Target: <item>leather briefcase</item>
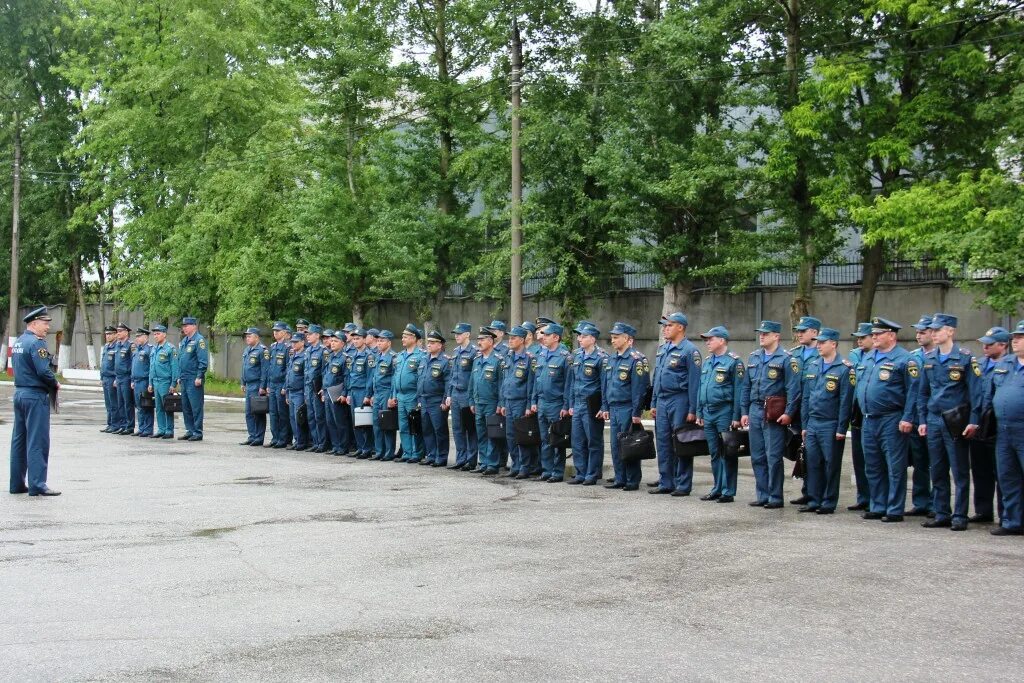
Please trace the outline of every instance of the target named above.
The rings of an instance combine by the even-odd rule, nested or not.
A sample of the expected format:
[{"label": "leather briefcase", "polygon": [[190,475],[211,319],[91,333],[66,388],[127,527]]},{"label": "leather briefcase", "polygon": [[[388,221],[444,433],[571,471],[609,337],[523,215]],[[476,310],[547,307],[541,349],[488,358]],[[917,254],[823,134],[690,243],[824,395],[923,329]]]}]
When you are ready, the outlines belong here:
[{"label": "leather briefcase", "polygon": [[595,415],[601,411],[602,403],[602,394],[600,390],[587,397],[586,401],[588,416],[596,420]]},{"label": "leather briefcase", "polygon": [[764,407],[764,419],[768,422],[775,422],[785,413],[786,407],[786,396],[769,396],[765,398]]},{"label": "leather briefcase", "polygon": [[505,417],[499,414],[492,414],[485,417],[486,431],[487,438],[494,440],[506,439],[506,426]]},{"label": "leather briefcase", "polygon": [[742,457],[750,455],[749,438],[749,432],[745,430],[732,430],[720,433],[722,448],[724,455],[732,457]]},{"label": "leather briefcase", "polygon": [[306,403],[304,403],[298,407],[296,411],[296,420],[300,429],[308,429],[308,407]]},{"label": "leather briefcase", "polygon": [[571,447],[572,427],[572,418],[568,415],[556,421],[551,423],[549,429],[548,441],[550,446],[554,448],[566,448]]},{"label": "leather briefcase", "polygon": [[162,399],[163,412],[170,413],[182,412],[182,397],[178,394],[167,394]]},{"label": "leather briefcase", "polygon": [[797,479],[805,479],[806,474],[805,450],[802,443],[798,450],[797,456],[791,476]]},{"label": "leather briefcase", "polygon": [[517,445],[530,447],[540,445],[541,441],[539,425],[539,421],[536,414],[531,414],[519,418],[513,421],[513,431]]},{"label": "leather briefcase", "polygon": [[989,406],[981,415],[980,423],[978,433],[974,438],[989,442],[995,440],[997,433],[997,422],[993,407]]},{"label": "leather briefcase", "polygon": [[155,400],[153,395],[147,391],[142,393],[139,399],[139,408],[144,409],[151,409],[155,408]]},{"label": "leather briefcase", "polygon": [[941,416],[948,431],[954,439],[963,439],[963,432],[970,422],[970,415],[971,409],[969,404],[965,403],[945,411],[941,411]]},{"label": "leather briefcase", "polygon": [[625,462],[654,459],[656,456],[654,436],[650,430],[644,430],[641,425],[633,423],[630,429],[617,435],[620,459]]},{"label": "leather briefcase", "polygon": [[462,428],[465,433],[472,438],[476,438],[476,426],[475,415],[470,408],[467,406],[460,409],[460,415],[462,423]]},{"label": "leather briefcase", "polygon": [[377,416],[379,429],[386,431],[397,431],[399,427],[398,422],[398,412],[397,408],[390,408],[378,411]]},{"label": "leather briefcase", "polygon": [[251,397],[249,400],[249,408],[250,414],[256,415],[267,414],[269,413],[269,397],[256,395]]},{"label": "leather briefcase", "polygon": [[800,455],[803,445],[800,429],[793,425],[788,425],[785,430],[785,446],[783,452],[783,456],[789,460],[795,462],[800,459]]},{"label": "leather briefcase", "polygon": [[674,430],[672,442],[674,456],[682,458],[709,455],[709,447],[703,427],[692,424],[688,424]]},{"label": "leather briefcase", "polygon": [[410,433],[414,435],[422,435],[423,431],[422,414],[421,410],[418,408],[408,412],[408,424]]},{"label": "leather briefcase", "polygon": [[329,401],[332,402],[337,403],[339,398],[345,396],[344,385],[336,384],[327,388],[327,396]]}]

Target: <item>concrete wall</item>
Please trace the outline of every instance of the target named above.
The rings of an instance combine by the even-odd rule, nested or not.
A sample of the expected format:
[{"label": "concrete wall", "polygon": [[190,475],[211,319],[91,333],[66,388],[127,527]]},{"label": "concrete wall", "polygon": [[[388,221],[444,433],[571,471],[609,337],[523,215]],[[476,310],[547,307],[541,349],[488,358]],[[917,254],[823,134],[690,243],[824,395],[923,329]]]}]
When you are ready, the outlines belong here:
[{"label": "concrete wall", "polygon": [[[980,354],[980,345],[974,341],[994,325],[1010,326],[1024,316],[1024,307],[1013,317],[1006,317],[986,307],[975,307],[973,295],[956,289],[932,284],[916,286],[903,284],[880,288],[876,296],[875,308],[876,314],[904,324],[899,340],[909,347],[915,345],[912,325],[922,313],[947,312],[958,316],[961,321],[957,338]],[[699,343],[699,333],[715,325],[724,324],[732,334],[731,350],[742,355],[749,353],[756,345],[754,330],[761,318],[787,322],[794,290],[781,288],[735,294],[718,292],[703,295],[687,313],[690,320],[689,337]],[[638,349],[650,356],[654,354],[658,341],[662,296],[661,291],[635,291],[592,298],[587,301],[590,317],[606,335],[614,321],[624,321],[638,327]],[[829,288],[816,291],[814,313],[825,325],[840,328],[847,340],[858,322],[854,318],[858,290],[854,288]],[[508,321],[500,301],[447,300],[437,319],[445,335],[457,322],[465,321],[477,326],[486,324],[496,317]],[[208,327],[201,322],[200,329],[211,341],[213,373],[235,378],[241,372],[242,334],[210,336]],[[367,324],[399,332],[409,321],[416,321],[413,306],[404,302],[387,301],[377,304],[367,315]],[[79,315],[71,344],[70,367],[88,368],[82,319]],[[148,322],[142,312],[137,310],[115,316],[116,307],[108,304],[104,318],[108,324],[124,321],[134,329]],[[556,303],[529,298],[524,303],[524,315],[530,320],[543,315],[551,316],[557,308]],[[56,333],[64,328],[64,306],[54,306],[49,344],[56,351]],[[102,328],[98,304],[89,308],[95,333]],[[171,328],[167,339],[176,344],[180,337],[179,329]],[[267,331],[270,321],[253,321]],[[102,343],[101,335],[93,334],[97,349]],[[265,343],[272,341],[267,333]],[[345,321],[326,321],[331,324]]]}]

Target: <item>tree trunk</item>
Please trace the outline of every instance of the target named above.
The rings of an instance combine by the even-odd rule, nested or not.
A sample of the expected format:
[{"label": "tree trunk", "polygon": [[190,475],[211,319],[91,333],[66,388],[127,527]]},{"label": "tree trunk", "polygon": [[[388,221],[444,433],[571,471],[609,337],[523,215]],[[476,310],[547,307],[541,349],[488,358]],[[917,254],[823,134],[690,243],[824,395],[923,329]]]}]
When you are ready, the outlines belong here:
[{"label": "tree trunk", "polygon": [[363,305],[358,302],[353,302],[351,309],[352,321],[357,327],[363,327],[364,309]]},{"label": "tree trunk", "polygon": [[884,270],[885,243],[880,241],[862,249],[862,258],[863,266],[862,283],[858,298],[857,309],[857,322],[867,322],[871,320],[874,299],[881,276]]},{"label": "tree trunk", "polygon": [[75,289],[77,301],[79,308],[79,313],[83,322],[83,326],[86,346],[88,367],[91,371],[96,369],[96,348],[94,343],[91,319],[85,301],[81,275],[81,263],[79,259],[75,267],[72,271],[73,285]]},{"label": "tree trunk", "polygon": [[693,285],[689,282],[666,281],[663,287],[663,300],[662,315],[667,315],[674,312],[685,312],[693,305],[695,298],[693,295]]},{"label": "tree trunk", "polygon": [[75,272],[77,268],[77,257],[68,268],[69,282],[65,297],[65,305],[63,329],[57,360],[59,374],[69,367],[73,367],[72,358],[72,348],[78,311],[77,304],[77,288],[75,284],[76,279]]},{"label": "tree trunk", "polygon": [[520,78],[522,66],[522,44],[518,21],[514,17],[511,32],[511,109],[512,113],[511,126],[511,287],[510,295],[511,303],[511,323],[514,325],[523,320],[523,300],[521,280],[522,272],[522,241],[523,237],[521,219],[522,183],[522,170],[520,143],[521,115]]}]

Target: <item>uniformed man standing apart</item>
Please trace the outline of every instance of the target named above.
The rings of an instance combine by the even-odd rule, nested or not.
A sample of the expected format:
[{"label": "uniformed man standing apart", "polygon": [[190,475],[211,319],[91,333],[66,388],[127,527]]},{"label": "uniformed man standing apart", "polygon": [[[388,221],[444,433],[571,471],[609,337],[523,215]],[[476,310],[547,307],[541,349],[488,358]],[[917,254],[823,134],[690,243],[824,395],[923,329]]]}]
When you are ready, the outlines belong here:
[{"label": "uniformed man standing apart", "polygon": [[539,480],[555,483],[564,481],[565,453],[564,448],[554,448],[549,441],[550,425],[568,414],[570,400],[567,388],[568,376],[571,369],[570,353],[560,342],[565,329],[559,323],[549,322],[538,329],[544,349],[538,357],[535,372],[533,398],[530,411],[537,413],[541,439],[541,462],[542,472]]},{"label": "uniformed man standing apart", "polygon": [[[955,316],[938,313],[933,316],[932,328],[935,348],[926,355],[919,388],[917,409],[920,435],[927,437],[930,458],[935,518],[921,524],[926,528],[948,527],[955,531],[967,530],[970,499],[970,463],[968,441],[974,436],[980,421],[982,394],[981,368],[967,347],[958,347],[955,343],[955,330],[959,321]],[[942,416],[942,412],[965,405],[970,408],[969,423],[962,434],[950,434]],[[951,469],[954,483],[954,502],[952,511],[950,505],[950,473]]]},{"label": "uniformed man standing apart", "polygon": [[379,331],[377,346],[378,354],[376,364],[371,383],[372,404],[374,409],[374,431],[376,459],[384,461],[392,461],[395,456],[395,431],[382,429],[379,425],[379,413],[387,408],[393,389],[394,366],[396,355],[392,349],[392,343],[395,335],[390,330],[384,329]]},{"label": "uniformed man standing apart", "polygon": [[141,407],[143,394],[152,394],[149,385],[149,376],[154,346],[149,343],[149,329],[139,328],[136,331],[135,348],[132,364],[131,385],[134,401],[137,411],[138,436],[148,438],[153,436],[154,422],[154,407]]},{"label": "uniformed man standing apart", "polygon": [[854,394],[854,413],[860,412],[858,419],[851,419],[852,460],[855,478],[857,496],[855,504],[846,507],[851,511],[867,511],[869,504],[869,488],[865,469],[862,442],[862,423],[863,419],[862,396],[864,384],[863,375],[866,368],[864,356],[873,350],[873,340],[871,336],[872,323],[868,322],[858,323],[857,331],[852,334],[855,339],[856,346],[849,355],[849,359],[854,368],[856,383]]},{"label": "uniformed man standing apart", "polygon": [[275,340],[269,348],[271,359],[267,380],[270,411],[269,415],[272,437],[268,447],[283,448],[291,443],[291,435],[290,418],[284,389],[289,363],[289,340],[291,336],[287,323],[275,320],[272,329]]},{"label": "uniformed man standing apart", "polygon": [[326,423],[326,411],[324,405],[319,398],[319,394],[322,388],[322,376],[324,348],[321,342],[322,326],[318,324],[310,324],[306,332],[304,379],[305,385],[305,398],[311,443],[311,451],[321,453],[326,451],[327,434]]},{"label": "uniformed man standing apart", "polygon": [[688,496],[692,488],[693,462],[692,457],[676,458],[673,448],[673,431],[687,423],[694,423],[696,419],[697,400],[701,362],[701,355],[695,345],[686,338],[687,317],[680,311],[661,317],[662,334],[665,341],[658,347],[653,380],[653,389],[651,413],[655,420],[655,432],[660,480],[649,493]]},{"label": "uniformed man standing apart", "polygon": [[[367,333],[361,328],[355,328],[347,335],[353,347],[346,360],[346,372],[345,383],[350,414],[355,425],[355,409],[369,407],[373,403],[369,395],[371,377],[369,365],[370,355],[365,342]],[[372,425],[354,427],[355,444],[356,450],[353,456],[362,459],[368,459],[373,456],[373,438]]]},{"label": "uniformed man standing apart", "polygon": [[[779,322],[765,320],[757,329],[760,349],[750,354],[741,399],[741,425],[749,428],[751,463],[756,483],[756,499],[748,505],[770,509],[783,508],[783,482],[784,478],[783,453],[786,446],[786,429],[792,422],[792,416],[796,415],[801,397],[801,366],[799,360],[779,346],[782,326]],[[780,416],[774,416],[778,409],[776,404],[785,405]]]},{"label": "uniformed man standing apart", "polygon": [[[341,423],[339,417],[342,412],[348,410],[345,400],[346,392],[344,388],[345,383],[346,357],[342,349],[343,343],[335,330],[327,328],[324,332],[324,342],[328,349],[323,358],[322,387],[319,398],[325,407],[326,427],[331,445],[331,455],[343,455],[340,445],[342,442],[340,427]],[[329,389],[340,385],[342,393],[337,398],[332,400]]]},{"label": "uniformed man standing apart", "polygon": [[241,387],[245,394],[245,416],[247,431],[247,439],[238,445],[247,446],[262,447],[264,443],[267,413],[256,414],[252,412],[250,403],[254,397],[267,395],[269,369],[272,363],[270,351],[262,342],[260,337],[261,329],[249,326],[244,333],[245,348],[242,355]]},{"label": "uniformed man standing apart", "polygon": [[135,425],[135,406],[132,388],[132,367],[135,345],[129,338],[130,328],[124,323],[119,323],[116,328],[117,343],[115,358],[115,380],[113,386],[116,391],[121,421],[117,433],[123,435],[133,435]]},{"label": "uniformed man standing apart", "polygon": [[[285,385],[286,397],[294,442],[285,448],[289,450],[303,451],[310,448],[308,421],[308,407],[303,411],[305,403],[305,383],[304,376],[306,364],[305,351],[305,334],[297,332],[291,337],[292,349]],[[307,412],[304,418],[302,412]]]},{"label": "uniformed man standing apart", "polygon": [[422,338],[422,333],[414,324],[408,323],[402,333],[401,338],[403,349],[396,357],[394,375],[392,382],[392,393],[388,406],[398,408],[399,432],[403,457],[399,460],[403,462],[419,461],[423,458],[422,436],[412,433],[409,422],[409,414],[417,409],[417,390],[419,373],[425,360],[425,354],[417,345],[418,340]]},{"label": "uniformed man standing apart", "polygon": [[511,460],[509,478],[527,479],[538,464],[538,452],[536,446],[520,446],[515,439],[514,421],[523,417],[529,413],[534,378],[533,357],[525,348],[527,332],[522,326],[515,326],[508,332],[509,351],[504,360],[502,369],[503,381],[500,389],[499,404],[499,411],[506,419],[506,444]]},{"label": "uniformed man standing apart", "polygon": [[989,533],[999,536],[1024,536],[1024,319],[1014,327],[1012,334],[1012,353],[1005,356],[994,369],[985,404],[993,408],[997,426],[996,449],[998,481],[1003,497],[1004,508],[1001,525]]},{"label": "uniformed man standing apart", "polygon": [[586,324],[579,327],[580,350],[574,354],[568,381],[568,392],[571,398],[570,411],[572,418],[572,447],[575,476],[566,483],[573,485],[595,486],[602,473],[604,446],[604,430],[603,413],[599,406],[593,409],[588,408],[588,401],[592,395],[602,390],[602,378],[605,373],[608,355],[596,346],[600,332],[596,326]]},{"label": "uniformed man standing apart", "polygon": [[174,430],[174,414],[165,412],[163,405],[163,398],[171,392],[178,382],[179,374],[178,351],[166,338],[167,327],[159,323],[152,326],[155,343],[150,364],[148,383],[149,392],[154,396],[157,432],[154,438],[172,439]]},{"label": "uniformed man standing apart", "polygon": [[27,493],[31,496],[58,496],[61,492],[47,488],[50,414],[49,392],[59,389],[45,340],[52,320],[45,307],[38,307],[23,318],[27,330],[15,341],[11,351],[11,366],[14,372],[14,421],[10,457],[10,494]]},{"label": "uniformed man standing apart", "polygon": [[419,464],[437,467],[447,467],[449,445],[448,424],[445,400],[451,374],[451,361],[444,351],[445,338],[436,329],[426,335],[427,356],[420,373],[417,393],[423,420],[423,434],[425,457]]},{"label": "uniformed man standing apart", "polygon": [[183,336],[179,343],[179,367],[182,398],[182,409],[186,432],[178,440],[201,441],[203,437],[203,421],[205,376],[209,363],[208,350],[206,340],[198,331],[197,319],[193,317],[184,317],[182,321]]},{"label": "uniformed man standing apart", "polygon": [[[798,345],[789,351],[800,360],[802,368],[818,355],[816,344],[816,337],[822,326],[821,321],[813,316],[802,316],[793,328]],[[789,501],[795,505],[805,505],[809,502],[808,491],[808,482],[806,477],[802,480],[801,489],[801,497]],[[803,416],[799,412],[794,418],[794,424],[796,428],[802,430],[803,426]]]},{"label": "uniformed man standing apart", "polygon": [[739,427],[741,414],[741,400],[745,369],[744,363],[738,356],[728,351],[729,332],[724,326],[716,326],[700,335],[705,341],[708,352],[701,371],[696,413],[698,425],[703,426],[708,444],[714,481],[712,490],[700,499],[707,501],[716,500],[721,503],[732,503],[736,494],[738,468],[738,457],[723,454],[720,433]]},{"label": "uniformed man standing apart", "polygon": [[634,424],[640,425],[644,398],[650,379],[650,375],[646,357],[632,347],[637,330],[625,322],[615,322],[610,332],[612,346],[615,352],[609,359],[604,372],[602,395],[604,418],[610,421],[611,448],[614,478],[605,488],[638,491],[642,473],[640,460],[633,460],[625,463],[621,460],[617,435],[630,430]]},{"label": "uniformed man standing apart", "polygon": [[[933,506],[931,485],[930,462],[928,451],[927,438],[921,436],[918,432],[916,401],[918,392],[914,390],[909,398],[915,402],[914,412],[915,424],[909,438],[909,450],[910,464],[913,468],[912,481],[912,509],[905,514],[908,516],[926,516],[933,515]],[[911,356],[915,361],[919,370],[925,365],[925,355],[934,348],[931,326],[932,320],[931,315],[923,315],[917,323],[913,325],[919,347],[911,352]]]},{"label": "uniformed man standing apart", "polygon": [[475,431],[475,426],[463,424],[463,409],[468,408],[470,404],[468,396],[470,379],[473,363],[477,350],[470,342],[471,324],[460,321],[452,330],[457,344],[452,353],[450,378],[445,403],[451,414],[452,430],[455,442],[456,462],[448,469],[461,469],[467,464],[469,469],[476,468],[478,444],[478,436]]},{"label": "uniformed man standing apart", "polygon": [[912,392],[916,391],[920,368],[907,350],[897,345],[897,333],[901,326],[884,318],[874,317],[872,322],[873,353],[865,355],[865,367],[861,397],[863,414],[862,442],[870,494],[869,510],[862,515],[864,519],[900,522],[904,520],[909,439],[915,420]]},{"label": "uniformed man standing apart", "polygon": [[[996,458],[994,438],[986,438],[980,433],[969,441],[970,466],[974,488],[974,505],[975,515],[968,521],[981,523],[994,521],[996,510],[993,503],[994,497],[998,502],[998,509],[1000,520],[1003,514],[1003,505],[1002,494],[996,484]],[[979,362],[982,372],[982,396],[988,396],[995,369],[1006,355],[1010,340],[1010,333],[1003,327],[992,327],[978,340],[983,346],[983,359]]]},{"label": "uniformed man standing apart", "polygon": [[810,358],[803,366],[802,406],[801,413],[803,417],[801,436],[805,445],[806,477],[808,502],[798,508],[798,512],[815,512],[819,514],[833,514],[838,503],[844,445],[851,415],[856,378],[852,364],[838,356],[839,330],[823,326],[816,335],[818,354]]},{"label": "uniformed man standing apart", "polygon": [[104,329],[105,343],[101,349],[100,358],[100,375],[103,388],[104,401],[107,417],[106,427],[100,431],[104,433],[112,433],[118,431],[121,420],[119,413],[119,407],[116,389],[113,387],[116,377],[115,370],[116,342],[114,326],[106,326]]},{"label": "uniformed man standing apart", "polygon": [[474,414],[476,427],[479,437],[479,467],[472,471],[485,476],[498,475],[500,462],[499,442],[504,442],[505,438],[493,439],[487,435],[486,421],[487,417],[498,414],[500,391],[503,382],[502,369],[502,361],[495,349],[496,332],[487,326],[479,329],[478,340],[479,352],[475,358],[470,383],[471,410]]}]

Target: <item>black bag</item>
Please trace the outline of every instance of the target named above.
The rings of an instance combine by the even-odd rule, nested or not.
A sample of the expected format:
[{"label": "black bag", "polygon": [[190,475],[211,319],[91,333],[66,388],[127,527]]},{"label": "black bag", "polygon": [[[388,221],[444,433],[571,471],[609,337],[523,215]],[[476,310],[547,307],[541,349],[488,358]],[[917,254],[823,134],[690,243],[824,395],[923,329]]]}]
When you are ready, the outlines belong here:
[{"label": "black bag", "polygon": [[296,420],[300,429],[308,429],[308,407],[306,403],[303,403],[296,411]]},{"label": "black bag", "polygon": [[250,413],[254,415],[269,414],[269,397],[256,395],[251,397],[249,400],[249,405]]},{"label": "black bag", "polygon": [[805,479],[806,473],[805,450],[802,443],[798,450],[796,459],[791,476],[798,479]]},{"label": "black bag", "polygon": [[340,384],[336,384],[327,388],[327,397],[329,402],[337,403],[338,399],[346,395],[344,390],[344,386]]},{"label": "black bag", "polygon": [[397,431],[399,427],[398,422],[398,412],[397,408],[388,408],[378,411],[378,426],[380,430],[392,432]]},{"label": "black bag", "polygon": [[652,431],[646,430],[640,425],[632,423],[630,429],[617,435],[620,459],[624,462],[629,462],[654,459],[656,456],[654,435]]},{"label": "black bag", "polygon": [[476,426],[475,415],[469,406],[460,409],[460,414],[463,430],[469,437],[474,438],[476,437]]},{"label": "black bag", "polygon": [[653,386],[649,386],[646,390],[642,399],[641,404],[641,412],[651,409],[653,398]]},{"label": "black bag", "polygon": [[720,433],[723,454],[732,457],[742,457],[750,455],[749,438],[749,432],[745,430],[732,430]]},{"label": "black bag", "polygon": [[155,400],[153,395],[147,391],[142,393],[139,399],[139,408],[144,409],[151,409],[155,408]]},{"label": "black bag", "polygon": [[704,428],[693,424],[687,424],[674,430],[672,442],[674,455],[679,458],[709,455],[709,445],[706,439]]},{"label": "black bag", "polygon": [[513,428],[516,444],[520,446],[539,446],[541,442],[539,425],[539,421],[536,414],[531,414],[519,418],[513,421]]},{"label": "black bag", "polygon": [[954,439],[962,439],[963,432],[970,422],[970,405],[965,403],[948,410],[942,412],[941,415],[947,429]]},{"label": "black bag", "polygon": [[856,429],[862,428],[864,416],[858,402],[855,400],[852,407],[850,424],[852,428],[858,428]]},{"label": "black bag", "polygon": [[589,417],[597,419],[594,416],[601,411],[602,403],[602,393],[598,391],[587,397],[586,402]]},{"label": "black bag", "polygon": [[163,412],[170,413],[182,412],[182,398],[180,394],[167,394],[162,399]]},{"label": "black bag", "polygon": [[572,423],[572,418],[568,415],[550,424],[548,441],[551,447],[556,448],[566,448],[571,447]]},{"label": "black bag", "polygon": [[422,435],[423,431],[422,413],[420,409],[418,408],[408,412],[408,424],[411,435]]},{"label": "black bag", "polygon": [[997,431],[997,422],[993,407],[990,406],[982,413],[978,432],[975,438],[990,442],[996,439]]},{"label": "black bag", "polygon": [[485,417],[486,430],[487,438],[497,440],[506,438],[506,424],[504,416],[497,414],[492,414]]},{"label": "black bag", "polygon": [[794,462],[799,460],[802,447],[802,437],[799,428],[793,425],[788,425],[785,431],[785,446],[783,452],[783,456],[787,459]]}]

